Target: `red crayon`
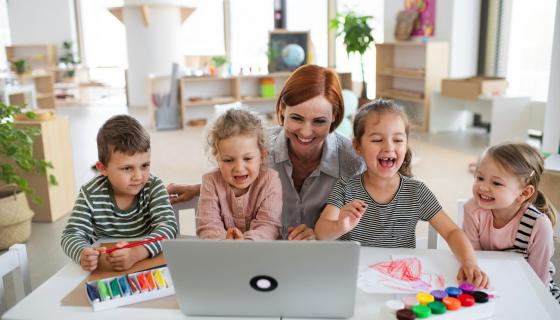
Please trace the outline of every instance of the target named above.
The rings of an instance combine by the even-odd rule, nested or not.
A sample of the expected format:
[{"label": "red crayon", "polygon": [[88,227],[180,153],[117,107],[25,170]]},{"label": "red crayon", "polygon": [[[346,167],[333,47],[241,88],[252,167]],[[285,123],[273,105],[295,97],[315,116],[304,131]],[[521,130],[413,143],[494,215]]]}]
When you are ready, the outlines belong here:
[{"label": "red crayon", "polygon": [[122,247],[116,247],[108,249],[105,252],[108,254],[112,253],[112,252],[117,250],[126,248],[130,248],[150,243],[167,239],[165,236],[160,236],[160,237],[149,239],[133,243],[128,244]]}]

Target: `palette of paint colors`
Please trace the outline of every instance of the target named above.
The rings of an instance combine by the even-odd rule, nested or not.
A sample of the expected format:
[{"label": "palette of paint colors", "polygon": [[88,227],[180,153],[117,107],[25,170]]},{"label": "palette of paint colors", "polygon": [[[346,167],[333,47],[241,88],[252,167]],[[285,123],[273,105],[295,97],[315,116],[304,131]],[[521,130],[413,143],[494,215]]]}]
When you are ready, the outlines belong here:
[{"label": "palette of paint colors", "polygon": [[87,282],[85,285],[86,295],[94,311],[99,311],[150,300],[175,294],[175,292],[170,274],[167,267],[161,267],[110,278]]}]

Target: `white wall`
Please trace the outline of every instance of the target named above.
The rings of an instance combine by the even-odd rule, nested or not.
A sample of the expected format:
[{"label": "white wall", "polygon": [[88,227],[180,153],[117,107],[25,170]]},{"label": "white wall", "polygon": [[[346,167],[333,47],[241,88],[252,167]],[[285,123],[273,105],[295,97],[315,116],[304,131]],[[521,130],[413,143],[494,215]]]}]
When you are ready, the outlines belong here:
[{"label": "white wall", "polygon": [[560,88],[560,4],[557,4],[556,9],[556,14],[554,28],[553,44],[551,56],[551,69],[547,104],[545,112],[545,122],[543,136],[543,150],[549,152],[556,153],[559,151],[560,141],[560,126],[558,123],[560,119],[560,91],[557,89]]},{"label": "white wall", "polygon": [[8,3],[8,13],[11,32],[11,36],[12,44],[35,44],[52,43],[60,47],[64,41],[72,40],[75,44],[75,19],[72,0],[10,0]]},{"label": "white wall", "polygon": [[10,34],[9,30],[10,30],[8,21],[7,8],[6,0],[0,0],[0,70],[9,68],[7,64],[5,50],[5,46],[10,44]]},{"label": "white wall", "polygon": [[[436,1],[436,18],[434,36],[430,38],[433,41],[445,41],[449,43],[450,47],[449,72],[451,77],[464,77],[476,74],[477,65],[480,11],[480,0],[446,0],[442,1]],[[384,37],[386,42],[390,42],[395,41],[394,34],[396,23],[396,17],[399,11],[404,10],[404,1],[386,0],[384,8]]]}]

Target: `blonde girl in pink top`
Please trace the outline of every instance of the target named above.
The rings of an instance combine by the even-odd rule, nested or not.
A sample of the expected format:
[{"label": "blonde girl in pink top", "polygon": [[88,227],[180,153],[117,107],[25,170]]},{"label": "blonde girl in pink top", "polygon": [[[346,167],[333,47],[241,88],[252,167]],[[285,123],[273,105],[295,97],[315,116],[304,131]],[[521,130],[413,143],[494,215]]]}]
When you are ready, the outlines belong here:
[{"label": "blonde girl in pink top", "polygon": [[213,125],[208,135],[208,142],[209,148],[218,165],[218,169],[203,175],[197,214],[197,236],[202,239],[261,240],[268,240],[279,239],[281,234],[282,191],[281,182],[277,172],[264,166],[262,161],[266,156],[264,129],[260,120],[256,115],[248,111],[236,109],[231,109],[218,118]]},{"label": "blonde girl in pink top", "polygon": [[475,173],[475,181],[472,188],[473,196],[465,205],[464,229],[475,250],[506,250],[518,252],[524,255],[528,262],[556,299],[560,302],[560,290],[551,277],[554,272],[554,266],[549,262],[554,252],[553,235],[553,226],[556,222],[556,216],[554,210],[542,193],[538,190],[540,178],[543,172],[543,159],[537,151],[527,144],[502,144],[488,148],[482,155],[477,165]]}]

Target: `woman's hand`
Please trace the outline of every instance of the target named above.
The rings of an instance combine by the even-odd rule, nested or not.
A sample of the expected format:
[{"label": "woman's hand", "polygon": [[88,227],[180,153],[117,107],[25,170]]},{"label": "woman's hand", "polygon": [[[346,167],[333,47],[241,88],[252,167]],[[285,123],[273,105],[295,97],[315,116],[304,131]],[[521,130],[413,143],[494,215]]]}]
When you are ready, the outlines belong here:
[{"label": "woman's hand", "polygon": [[200,185],[186,185],[170,183],[166,189],[170,196],[170,200],[171,204],[173,204],[188,201],[192,199],[200,194]]},{"label": "woman's hand", "polygon": [[315,240],[316,238],[314,231],[314,230],[308,227],[304,224],[301,224],[295,227],[289,227],[288,230],[288,240]]},{"label": "woman's hand", "polygon": [[481,288],[488,288],[489,284],[489,279],[486,273],[481,270],[476,264],[472,263],[465,263],[460,266],[459,271],[456,279],[460,282],[467,282],[472,284],[476,287]]},{"label": "woman's hand", "polygon": [[339,227],[343,233],[346,233],[353,229],[359,222],[361,218],[365,212],[367,208],[367,206],[365,202],[361,200],[356,199],[342,207],[340,211],[338,222]]}]

